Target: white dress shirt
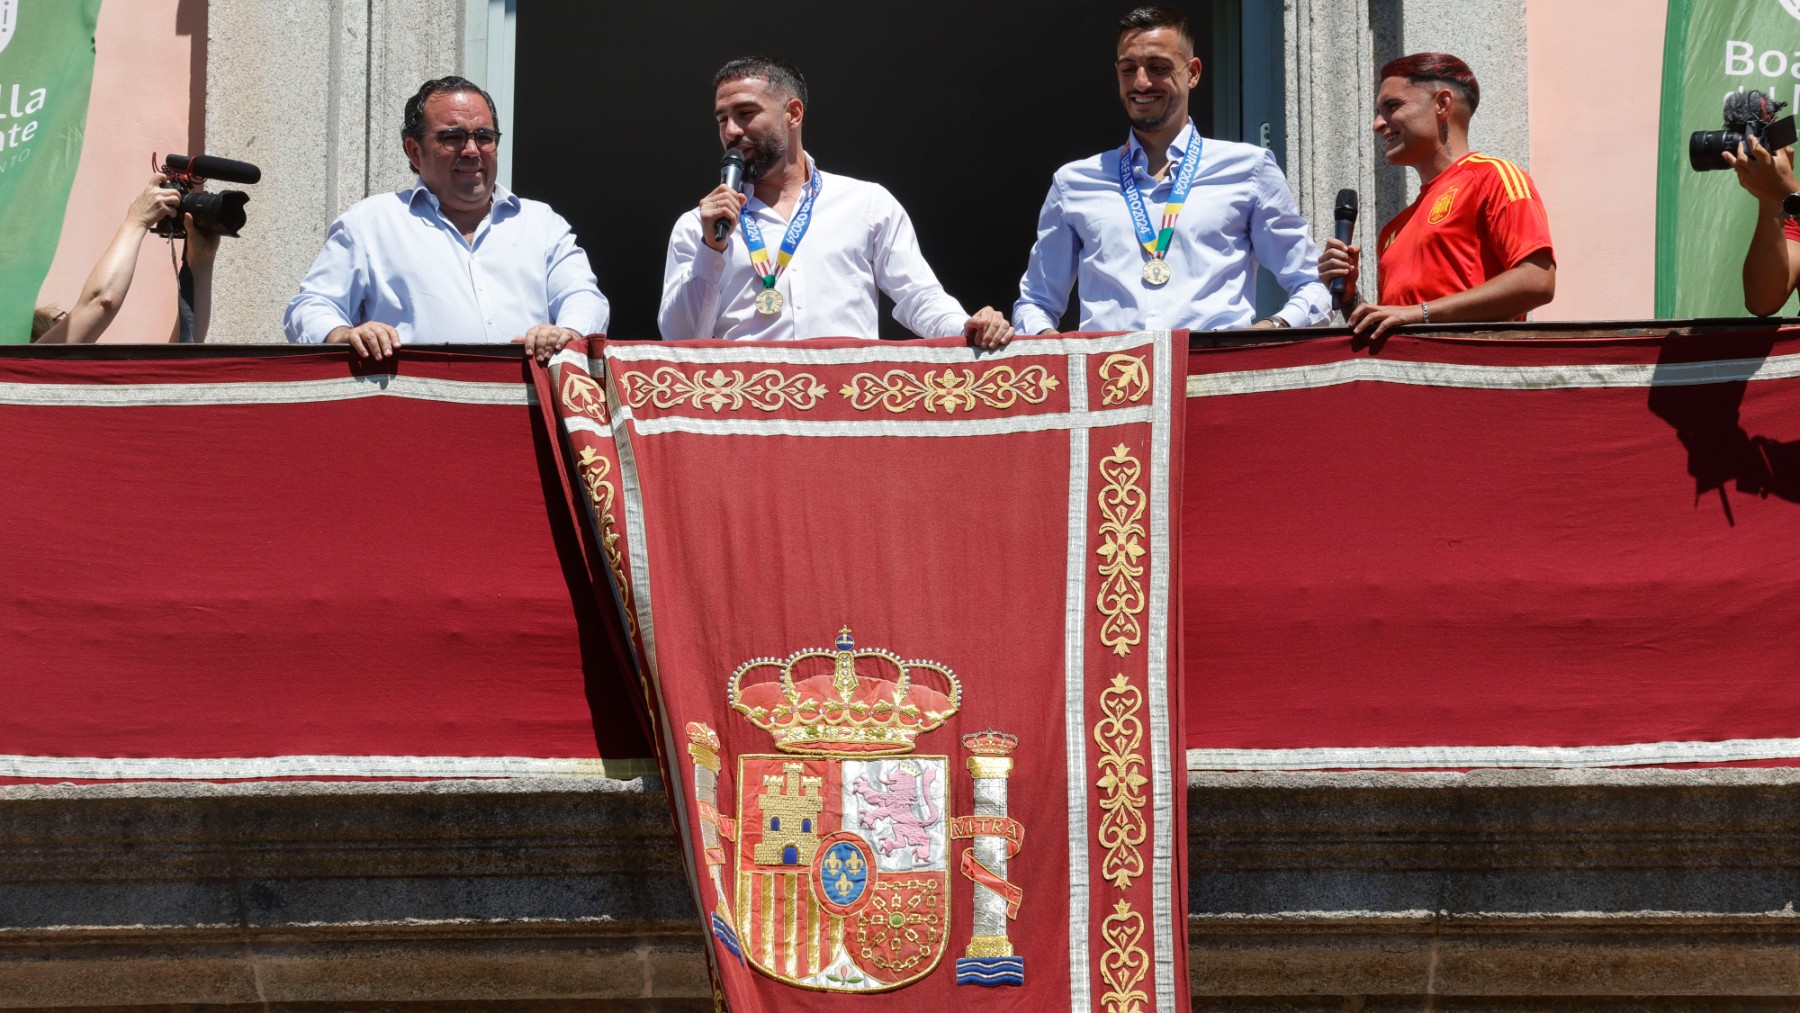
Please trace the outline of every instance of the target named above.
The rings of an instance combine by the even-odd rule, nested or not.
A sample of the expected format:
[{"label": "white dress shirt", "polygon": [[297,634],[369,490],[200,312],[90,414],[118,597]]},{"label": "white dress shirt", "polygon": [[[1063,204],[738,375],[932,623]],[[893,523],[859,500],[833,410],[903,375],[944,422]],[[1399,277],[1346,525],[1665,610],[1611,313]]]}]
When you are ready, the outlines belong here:
[{"label": "white dress shirt", "polygon": [[375,321],[395,326],[403,342],[431,343],[504,343],[523,335],[533,324],[552,323],[586,334],[603,333],[609,322],[610,308],[567,221],[542,202],[521,198],[496,185],[493,206],[470,243],[440,211],[437,197],[419,183],[407,190],[373,196],[354,204],[328,228],[325,244],[285,312],[284,327],[289,342],[323,342],[333,328]]},{"label": "white dress shirt", "polygon": [[[1140,276],[1147,258],[1120,190],[1118,148],[1062,167],[1056,173],[1040,215],[1038,231],[1013,314],[1014,327],[1024,335],[1055,328],[1067,305],[1072,284],[1079,281],[1081,331],[1108,331],[1152,328],[1227,329],[1253,324],[1257,264],[1271,271],[1291,298],[1276,315],[1294,327],[1327,321],[1331,312],[1330,294],[1318,278],[1318,253],[1287,182],[1270,152],[1254,145],[1200,138],[1191,122],[1170,147],[1171,166],[1199,142],[1201,159],[1165,256],[1174,276],[1165,286],[1151,287]],[[1147,154],[1132,132],[1128,152],[1153,225],[1160,227],[1161,211],[1174,187],[1174,170],[1158,182],[1147,174]]]},{"label": "white dress shirt", "polygon": [[[775,287],[785,299],[779,315],[760,315],[753,304],[763,282],[754,269],[740,228],[733,231],[723,253],[704,244],[699,209],[688,211],[675,224],[669,241],[658,321],[663,339],[795,340],[822,336],[878,338],[878,289],[895,301],[894,318],[917,336],[934,337],[961,335],[969,314],[945,292],[922,255],[910,218],[894,197],[882,186],[842,175],[818,171],[822,189],[813,208],[811,223]],[[772,268],[789,222],[750,192],[744,213],[757,216]]]}]

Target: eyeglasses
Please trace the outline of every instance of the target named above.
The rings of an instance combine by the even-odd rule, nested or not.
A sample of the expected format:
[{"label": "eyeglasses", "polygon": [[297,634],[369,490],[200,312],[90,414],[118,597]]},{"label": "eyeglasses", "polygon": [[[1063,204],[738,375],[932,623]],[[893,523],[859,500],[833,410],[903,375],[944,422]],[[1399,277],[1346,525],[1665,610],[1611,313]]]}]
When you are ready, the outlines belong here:
[{"label": "eyeglasses", "polygon": [[499,131],[484,129],[469,131],[458,129],[439,131],[434,136],[439,145],[447,151],[462,151],[468,142],[472,139],[480,151],[491,151],[495,149],[502,135]]}]

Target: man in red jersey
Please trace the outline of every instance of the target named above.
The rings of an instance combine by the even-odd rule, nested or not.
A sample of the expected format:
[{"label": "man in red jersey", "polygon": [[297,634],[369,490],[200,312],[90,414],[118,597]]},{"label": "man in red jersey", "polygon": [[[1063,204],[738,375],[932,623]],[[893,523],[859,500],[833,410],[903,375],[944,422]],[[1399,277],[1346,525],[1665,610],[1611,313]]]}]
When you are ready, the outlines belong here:
[{"label": "man in red jersey", "polygon": [[1555,296],[1555,264],[1546,212],[1534,182],[1511,162],[1469,151],[1468,123],[1479,102],[1479,85],[1465,62],[1449,54],[1424,53],[1395,59],[1382,68],[1373,129],[1384,142],[1384,156],[1390,164],[1411,166],[1419,173],[1419,198],[1383,227],[1379,237],[1377,302],[1363,302],[1357,290],[1360,248],[1329,239],[1319,261],[1322,281],[1346,277],[1346,297],[1341,307],[1357,334],[1375,342],[1399,325],[1520,319]]}]

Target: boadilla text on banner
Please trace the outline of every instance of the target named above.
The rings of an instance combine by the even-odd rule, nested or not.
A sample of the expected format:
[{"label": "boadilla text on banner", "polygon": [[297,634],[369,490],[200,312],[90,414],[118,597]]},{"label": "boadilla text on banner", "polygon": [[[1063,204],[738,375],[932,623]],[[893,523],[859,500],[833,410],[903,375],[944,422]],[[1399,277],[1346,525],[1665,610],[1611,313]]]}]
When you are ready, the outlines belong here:
[{"label": "boadilla text on banner", "polygon": [[597,554],[614,577],[613,602],[639,660],[641,701],[656,733],[717,980],[732,1011],[996,1008],[1117,1012],[1186,1009],[1184,778],[1176,589],[1177,493],[1186,355],[1182,332],[1019,340],[1004,355],[980,355],[955,342],[824,341],[779,345],[714,342],[570,344],[540,380],[560,420]]}]

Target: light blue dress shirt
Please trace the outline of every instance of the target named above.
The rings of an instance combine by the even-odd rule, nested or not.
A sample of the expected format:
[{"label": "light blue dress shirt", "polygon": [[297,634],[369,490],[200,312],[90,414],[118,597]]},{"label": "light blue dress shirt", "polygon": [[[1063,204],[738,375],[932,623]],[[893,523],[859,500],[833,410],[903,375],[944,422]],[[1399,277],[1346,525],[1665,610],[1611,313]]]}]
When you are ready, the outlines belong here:
[{"label": "light blue dress shirt", "polygon": [[[1024,335],[1055,328],[1067,306],[1072,285],[1079,281],[1081,331],[1107,331],[1151,328],[1228,329],[1253,324],[1257,265],[1271,271],[1291,298],[1277,314],[1293,327],[1325,322],[1331,314],[1330,296],[1317,274],[1318,251],[1286,180],[1270,152],[1254,145],[1200,138],[1191,122],[1171,146],[1171,163],[1199,141],[1202,157],[1166,256],[1174,277],[1164,286],[1150,287],[1140,277],[1147,255],[1140,245],[1120,189],[1118,148],[1062,167],[1056,173],[1040,215],[1037,236],[1013,312],[1013,326]],[[1132,133],[1127,151],[1153,224],[1159,225],[1175,179],[1172,170],[1159,183],[1147,174],[1147,154]]]},{"label": "light blue dress shirt", "polygon": [[332,329],[376,320],[394,326],[405,343],[505,343],[523,335],[533,324],[552,323],[586,334],[605,332],[610,308],[567,221],[542,202],[523,199],[496,185],[493,206],[470,242],[441,214],[436,196],[420,183],[406,190],[372,196],[352,206],[328,228],[325,244],[286,310],[284,328],[289,342],[323,342]]}]

